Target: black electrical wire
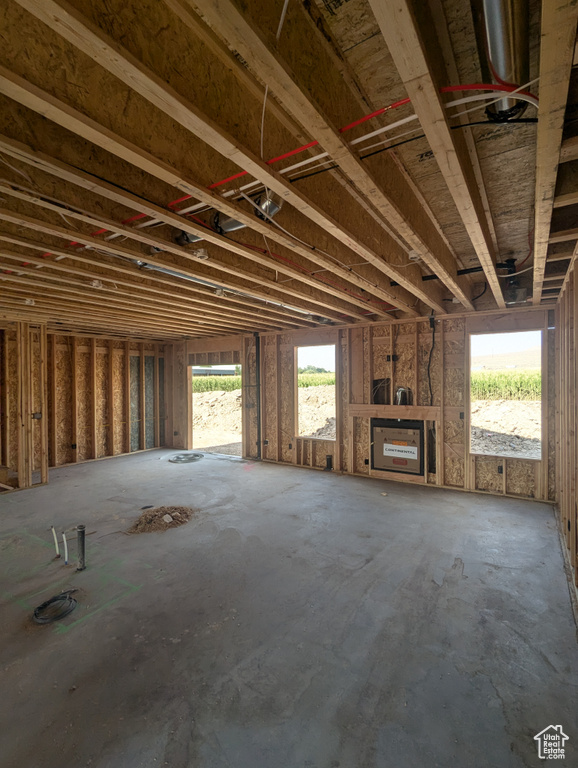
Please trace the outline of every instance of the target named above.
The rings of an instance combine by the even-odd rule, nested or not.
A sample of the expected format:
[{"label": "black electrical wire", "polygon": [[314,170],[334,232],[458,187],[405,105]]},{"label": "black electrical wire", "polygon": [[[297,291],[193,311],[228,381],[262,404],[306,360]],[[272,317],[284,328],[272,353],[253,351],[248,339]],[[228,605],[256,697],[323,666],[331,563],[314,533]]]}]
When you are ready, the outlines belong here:
[{"label": "black electrical wire", "polygon": [[487,282],[486,282],[482,291],[478,296],[472,298],[471,300],[472,302],[475,301],[483,296],[487,290],[488,285]]},{"label": "black electrical wire", "polygon": [[63,618],[69,614],[76,608],[77,601],[70,595],[78,590],[72,589],[63,592],[51,598],[43,603],[34,610],[33,615],[34,621],[39,624],[47,624]]},{"label": "black electrical wire", "polygon": [[[534,123],[538,122],[538,118],[520,118],[518,119],[513,119],[503,123],[499,123],[489,120],[478,121],[450,126],[451,130],[478,126],[483,125],[489,125],[493,127],[504,127],[509,124]],[[420,139],[425,138],[425,133],[417,136],[395,143],[374,151],[360,156],[360,159],[363,160],[398,147]],[[339,167],[338,165],[333,165],[290,179],[291,183],[321,174]]]}]

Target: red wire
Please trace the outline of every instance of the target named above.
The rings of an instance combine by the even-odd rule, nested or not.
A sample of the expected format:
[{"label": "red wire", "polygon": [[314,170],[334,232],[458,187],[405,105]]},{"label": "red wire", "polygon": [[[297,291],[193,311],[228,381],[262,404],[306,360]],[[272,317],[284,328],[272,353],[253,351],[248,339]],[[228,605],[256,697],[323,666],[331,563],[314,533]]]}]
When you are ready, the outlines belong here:
[{"label": "red wire", "polygon": [[[517,90],[515,85],[478,83],[473,84],[446,86],[440,89],[441,93],[477,90],[490,90],[508,92]],[[343,133],[356,127],[386,112],[412,102],[409,98],[405,98],[379,109],[339,129],[339,133]],[[319,145],[319,141],[313,141],[266,161],[267,166],[283,160]],[[229,182],[249,174],[246,170],[209,185],[208,190],[223,186]],[[171,208],[179,203],[190,199],[193,195],[186,195],[169,203],[167,207]],[[146,217],[146,214],[140,213],[121,222],[125,224]],[[94,236],[105,233],[107,229],[100,229],[90,235]],[[198,218],[191,216],[195,221],[205,227],[210,228]],[[519,91],[524,95],[536,97],[525,91]],[[531,251],[520,265],[524,264],[531,255]],[[48,252],[42,255],[42,259],[52,254]],[[74,241],[68,244],[71,246],[80,244]],[[318,278],[327,283],[326,279]],[[277,254],[271,254],[281,259]]]}]

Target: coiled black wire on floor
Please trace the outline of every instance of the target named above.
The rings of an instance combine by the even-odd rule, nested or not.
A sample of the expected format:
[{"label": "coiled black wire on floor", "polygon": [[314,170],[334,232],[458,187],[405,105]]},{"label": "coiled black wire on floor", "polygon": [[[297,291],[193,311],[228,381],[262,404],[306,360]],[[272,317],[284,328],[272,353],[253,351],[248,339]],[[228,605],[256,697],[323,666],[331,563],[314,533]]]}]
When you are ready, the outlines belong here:
[{"label": "coiled black wire on floor", "polygon": [[76,608],[77,601],[70,595],[78,590],[72,589],[63,592],[51,598],[43,603],[34,610],[33,617],[34,621],[39,624],[48,624],[63,618],[68,615]]}]

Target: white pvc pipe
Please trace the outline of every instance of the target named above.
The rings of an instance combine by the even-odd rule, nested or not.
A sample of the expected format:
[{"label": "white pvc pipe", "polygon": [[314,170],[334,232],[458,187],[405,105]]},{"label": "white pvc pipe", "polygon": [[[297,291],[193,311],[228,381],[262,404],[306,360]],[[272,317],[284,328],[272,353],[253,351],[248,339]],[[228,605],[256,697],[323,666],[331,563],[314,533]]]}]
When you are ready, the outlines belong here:
[{"label": "white pvc pipe", "polygon": [[68,563],[68,549],[66,535],[64,531],[62,534],[63,541],[65,565],[69,564]]},{"label": "white pvc pipe", "polygon": [[52,533],[53,535],[56,552],[56,557],[60,557],[59,547],[58,542],[57,535],[54,526],[51,526]]}]

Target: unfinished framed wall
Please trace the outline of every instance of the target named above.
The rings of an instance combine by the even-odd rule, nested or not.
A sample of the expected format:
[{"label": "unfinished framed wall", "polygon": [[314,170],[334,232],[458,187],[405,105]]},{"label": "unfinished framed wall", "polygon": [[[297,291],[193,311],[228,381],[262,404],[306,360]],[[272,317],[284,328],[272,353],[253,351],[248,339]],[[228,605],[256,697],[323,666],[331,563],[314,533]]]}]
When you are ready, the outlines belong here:
[{"label": "unfinished framed wall", "polygon": [[48,468],[163,446],[166,441],[168,414],[166,405],[165,366],[165,345],[159,343],[47,333],[46,326],[34,326],[24,323],[7,323],[0,331],[1,373],[0,381],[1,425],[0,482],[5,490],[48,482]]},{"label": "unfinished framed wall", "polygon": [[[247,379],[244,383],[244,456],[324,470],[329,455],[335,471],[388,479],[527,498],[554,500],[556,491],[555,424],[555,379],[554,330],[546,308],[525,308],[513,311],[444,316],[435,318],[435,344],[432,351],[433,330],[429,318],[413,319],[338,328],[334,327],[287,332],[261,334],[257,346],[254,337],[223,338],[222,343],[231,350],[236,345],[241,348]],[[543,353],[542,460],[471,454],[469,444],[469,333],[504,332],[530,329],[543,330]],[[337,408],[336,441],[297,436],[295,428],[295,348],[300,346],[336,344],[336,396]],[[423,477],[372,470],[370,464],[370,418],[406,418],[425,422],[425,473]],[[259,410],[250,399],[251,375],[256,380],[256,349],[259,353]],[[394,405],[394,393],[399,386],[411,389],[413,400],[409,405]],[[387,387],[389,405],[375,402],[376,381]],[[211,341],[188,342],[189,356]]]},{"label": "unfinished framed wall", "polygon": [[575,260],[566,277],[556,309],[556,326],[559,330],[556,347],[556,356],[559,362],[556,379],[557,399],[556,417],[557,425],[557,436],[556,440],[558,501],[561,532],[567,548],[567,556],[573,571],[574,584],[578,587],[578,505],[576,495],[578,480],[578,437],[576,429],[578,422],[578,364],[576,360],[576,352],[578,340],[578,266]]},{"label": "unfinished framed wall", "polygon": [[0,465],[0,491],[46,483],[48,479],[48,425],[45,417],[48,397],[46,384],[47,368],[47,335],[45,326],[16,322],[4,324],[0,331],[1,371],[0,382],[1,444]]}]

